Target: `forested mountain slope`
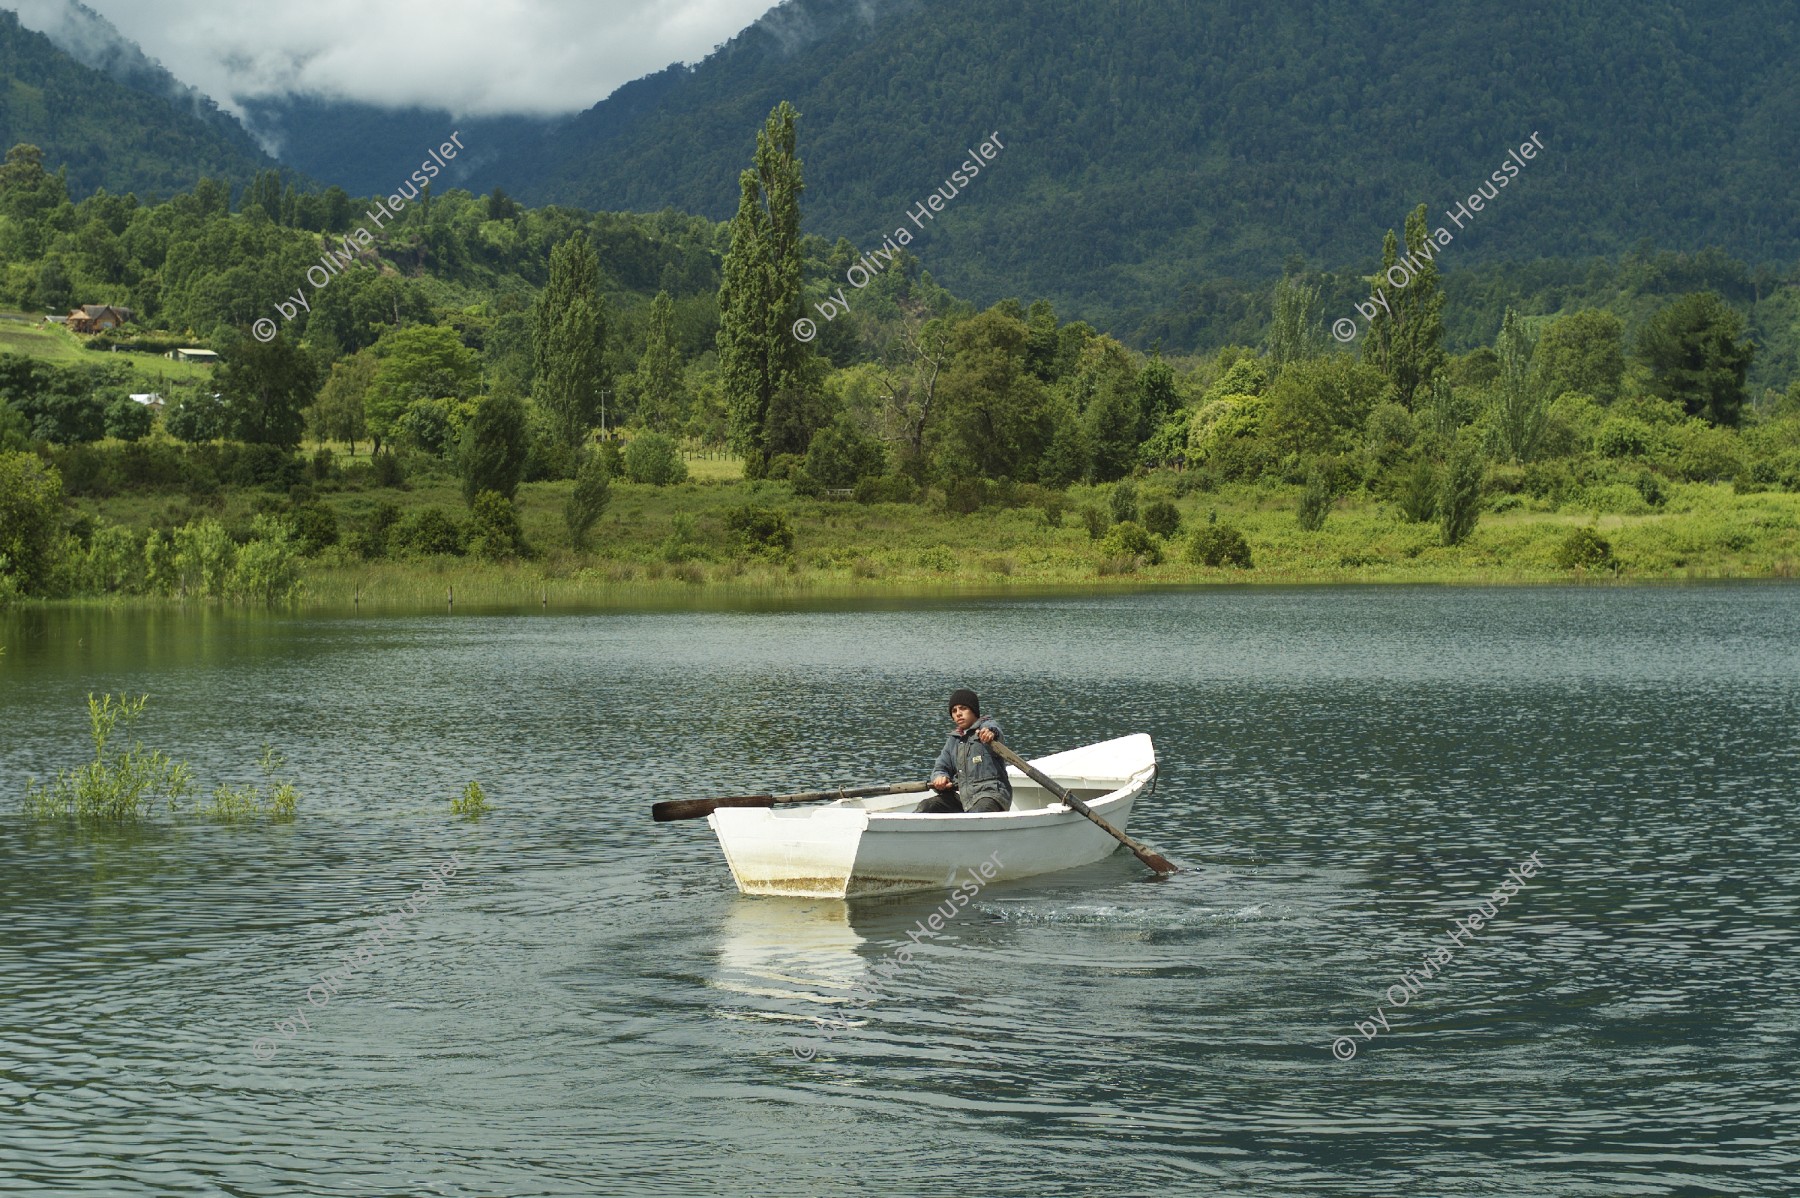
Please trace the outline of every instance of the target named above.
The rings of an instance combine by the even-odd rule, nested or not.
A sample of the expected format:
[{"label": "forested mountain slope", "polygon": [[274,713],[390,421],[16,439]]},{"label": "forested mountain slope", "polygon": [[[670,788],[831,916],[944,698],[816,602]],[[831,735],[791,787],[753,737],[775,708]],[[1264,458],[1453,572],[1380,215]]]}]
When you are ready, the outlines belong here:
[{"label": "forested mountain slope", "polygon": [[103,187],[116,194],[132,191],[144,196],[166,196],[190,187],[204,175],[246,184],[256,172],[276,165],[233,120],[204,98],[180,85],[143,57],[118,57],[114,64],[128,82],[75,60],[42,34],[24,28],[12,11],[0,11],[0,148],[22,143],[38,145],[49,168],[66,167],[70,194],[79,198]]},{"label": "forested mountain slope", "polygon": [[1791,196],[1800,133],[1800,9],[1774,0],[1667,0],[1626,11],[1601,3],[1422,4],[1409,0],[1253,6],[1214,0],[1125,0],[1044,6],[993,0],[798,0],[773,12],[695,69],[676,67],[628,86],[546,139],[493,166],[476,184],[499,183],[529,201],[730,216],[755,121],[784,97],[800,108],[807,231],[872,244],[901,224],[908,209],[944,182],[977,138],[998,130],[1008,151],[934,222],[916,250],[939,279],[979,300],[1038,294],[1129,337],[1195,341],[1203,297],[1182,290],[1208,278],[1271,279],[1294,252],[1323,268],[1369,272],[1383,232],[1420,201],[1435,214],[1476,189],[1517,143],[1537,131],[1547,149],[1447,252],[1449,272],[1474,261],[1613,256],[1645,240],[1676,250],[1714,246],[1755,263],[1800,253],[1800,218]]}]

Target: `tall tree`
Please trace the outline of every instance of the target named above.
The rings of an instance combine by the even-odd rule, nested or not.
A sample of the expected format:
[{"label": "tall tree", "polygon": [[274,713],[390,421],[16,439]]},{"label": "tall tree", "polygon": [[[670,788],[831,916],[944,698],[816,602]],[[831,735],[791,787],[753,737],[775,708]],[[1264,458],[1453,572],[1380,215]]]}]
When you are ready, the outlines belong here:
[{"label": "tall tree", "polygon": [[1742,316],[1711,291],[1684,295],[1654,314],[1639,334],[1636,354],[1653,371],[1651,389],[1661,397],[1681,404],[1690,415],[1702,417],[1715,425],[1732,426],[1738,423],[1744,398],[1745,378],[1755,349],[1751,342],[1738,340],[1745,327]]},{"label": "tall tree", "polygon": [[758,137],[753,167],[740,175],[740,204],[731,224],[731,244],[722,269],[718,342],[728,410],[730,442],[757,474],[775,453],[803,453],[813,430],[794,408],[809,406],[816,383],[811,349],[792,332],[801,312],[800,196],[803,190],[802,165],[796,154],[796,111],[784,100],[772,111]]},{"label": "tall tree", "polygon": [[651,304],[645,349],[635,374],[639,400],[639,418],[655,431],[670,431],[681,413],[684,384],[680,355],[674,343],[672,301],[667,291],[660,291]]},{"label": "tall tree", "polygon": [[280,223],[282,212],[282,191],[279,173],[275,170],[259,171],[242,198],[240,211],[246,213],[254,209],[261,209],[272,222]]},{"label": "tall tree", "polygon": [[605,303],[599,292],[599,260],[585,233],[578,232],[552,251],[549,279],[534,315],[533,357],[535,370],[534,399],[551,418],[560,440],[573,450],[582,446],[599,410],[602,392],[611,386],[603,351],[607,332]]},{"label": "tall tree", "polygon": [[356,442],[367,435],[364,399],[374,379],[378,363],[372,351],[366,349],[336,361],[311,410],[311,420],[314,433],[318,438],[346,441],[354,457]]},{"label": "tall tree", "polygon": [[509,502],[515,497],[527,458],[528,438],[524,407],[516,397],[505,392],[482,399],[464,432],[458,458],[465,501],[472,506],[480,494],[491,491]]},{"label": "tall tree", "polygon": [[1394,232],[1390,228],[1384,240],[1382,270],[1370,280],[1387,301],[1372,319],[1363,347],[1363,359],[1379,368],[1394,384],[1399,402],[1410,409],[1419,390],[1427,385],[1444,362],[1442,309],[1444,301],[1434,260],[1440,245],[1428,231],[1423,203],[1407,217],[1404,228],[1407,252],[1402,258]]},{"label": "tall tree", "polygon": [[1512,309],[1507,308],[1495,348],[1501,370],[1491,399],[1492,426],[1501,451],[1513,462],[1527,462],[1533,455],[1542,436],[1548,417],[1548,404],[1539,376],[1531,369],[1536,343]]},{"label": "tall tree", "polygon": [[290,337],[280,336],[267,343],[245,338],[227,349],[218,377],[228,435],[246,442],[273,445],[286,450],[298,449],[305,426],[304,411],[313,401],[318,386],[316,366],[310,355]]},{"label": "tall tree", "polygon": [[1535,358],[1536,368],[1547,396],[1553,399],[1569,391],[1583,392],[1604,404],[1617,398],[1624,369],[1622,342],[1623,327],[1618,317],[1606,311],[1587,309],[1562,316],[1555,320],[1540,338]]},{"label": "tall tree", "polygon": [[1180,408],[1180,398],[1176,390],[1173,370],[1161,357],[1159,351],[1153,353],[1137,380],[1140,413],[1139,440],[1145,440]]},{"label": "tall tree", "polygon": [[479,379],[480,365],[477,354],[463,345],[454,328],[423,325],[389,330],[372,349],[378,365],[363,397],[366,422],[376,452],[399,431],[402,418],[414,401],[468,397]]},{"label": "tall tree", "polygon": [[1319,285],[1298,277],[1286,275],[1276,283],[1273,298],[1271,324],[1267,342],[1268,355],[1276,371],[1290,363],[1318,356],[1323,350],[1323,335],[1314,315],[1320,291]]}]

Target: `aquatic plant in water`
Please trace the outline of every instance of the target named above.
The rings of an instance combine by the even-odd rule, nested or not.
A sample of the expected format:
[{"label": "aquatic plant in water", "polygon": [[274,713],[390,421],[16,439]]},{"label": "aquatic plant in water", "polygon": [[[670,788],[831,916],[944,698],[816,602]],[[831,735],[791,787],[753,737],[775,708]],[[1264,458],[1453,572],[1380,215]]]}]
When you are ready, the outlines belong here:
[{"label": "aquatic plant in water", "polygon": [[452,814],[463,818],[474,819],[487,812],[489,808],[483,789],[478,781],[472,780],[465,789],[462,795],[451,800]]},{"label": "aquatic plant in water", "polygon": [[299,795],[292,783],[276,775],[286,764],[286,758],[265,742],[258,764],[264,782],[235,788],[223,783],[214,790],[211,804],[199,813],[210,818],[231,821],[266,816],[274,821],[290,821],[295,817]]},{"label": "aquatic plant in water", "polygon": [[144,710],[149,696],[143,695],[134,700],[107,694],[97,700],[90,692],[88,702],[95,759],[80,766],[60,771],[47,786],[29,778],[23,805],[27,814],[38,818],[74,818],[86,820],[132,821],[144,817],[159,799],[172,808],[192,789],[192,772],[185,762],[174,761],[160,751],[147,751],[138,740],[122,752],[114,747]]}]

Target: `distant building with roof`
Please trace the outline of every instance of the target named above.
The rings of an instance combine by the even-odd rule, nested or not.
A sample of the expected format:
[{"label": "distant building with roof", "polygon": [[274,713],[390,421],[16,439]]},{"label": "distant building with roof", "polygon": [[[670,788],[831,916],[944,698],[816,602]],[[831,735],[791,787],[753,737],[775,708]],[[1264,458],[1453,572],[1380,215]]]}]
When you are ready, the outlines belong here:
[{"label": "distant building with roof", "polygon": [[91,334],[118,328],[130,320],[133,314],[131,309],[110,305],[83,305],[72,310],[64,320],[65,325],[73,332]]}]

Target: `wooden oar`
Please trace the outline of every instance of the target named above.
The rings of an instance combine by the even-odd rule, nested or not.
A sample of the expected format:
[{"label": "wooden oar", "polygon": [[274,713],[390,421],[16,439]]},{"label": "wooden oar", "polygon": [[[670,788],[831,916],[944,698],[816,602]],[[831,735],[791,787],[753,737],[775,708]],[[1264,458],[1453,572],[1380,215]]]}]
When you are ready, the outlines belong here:
[{"label": "wooden oar", "polygon": [[1146,866],[1159,874],[1172,874],[1180,870],[1159,853],[1116,828],[1055,781],[1031,765],[998,740],[988,742],[988,747],[1000,758],[1016,767],[1067,805],[1093,822],[1131,850]]},{"label": "wooden oar", "polygon": [[777,805],[908,793],[929,790],[930,782],[904,782],[820,792],[804,792],[781,795],[749,795],[687,800],[669,800],[653,804],[652,813],[654,822],[666,822],[704,817],[721,807],[770,807]]}]

